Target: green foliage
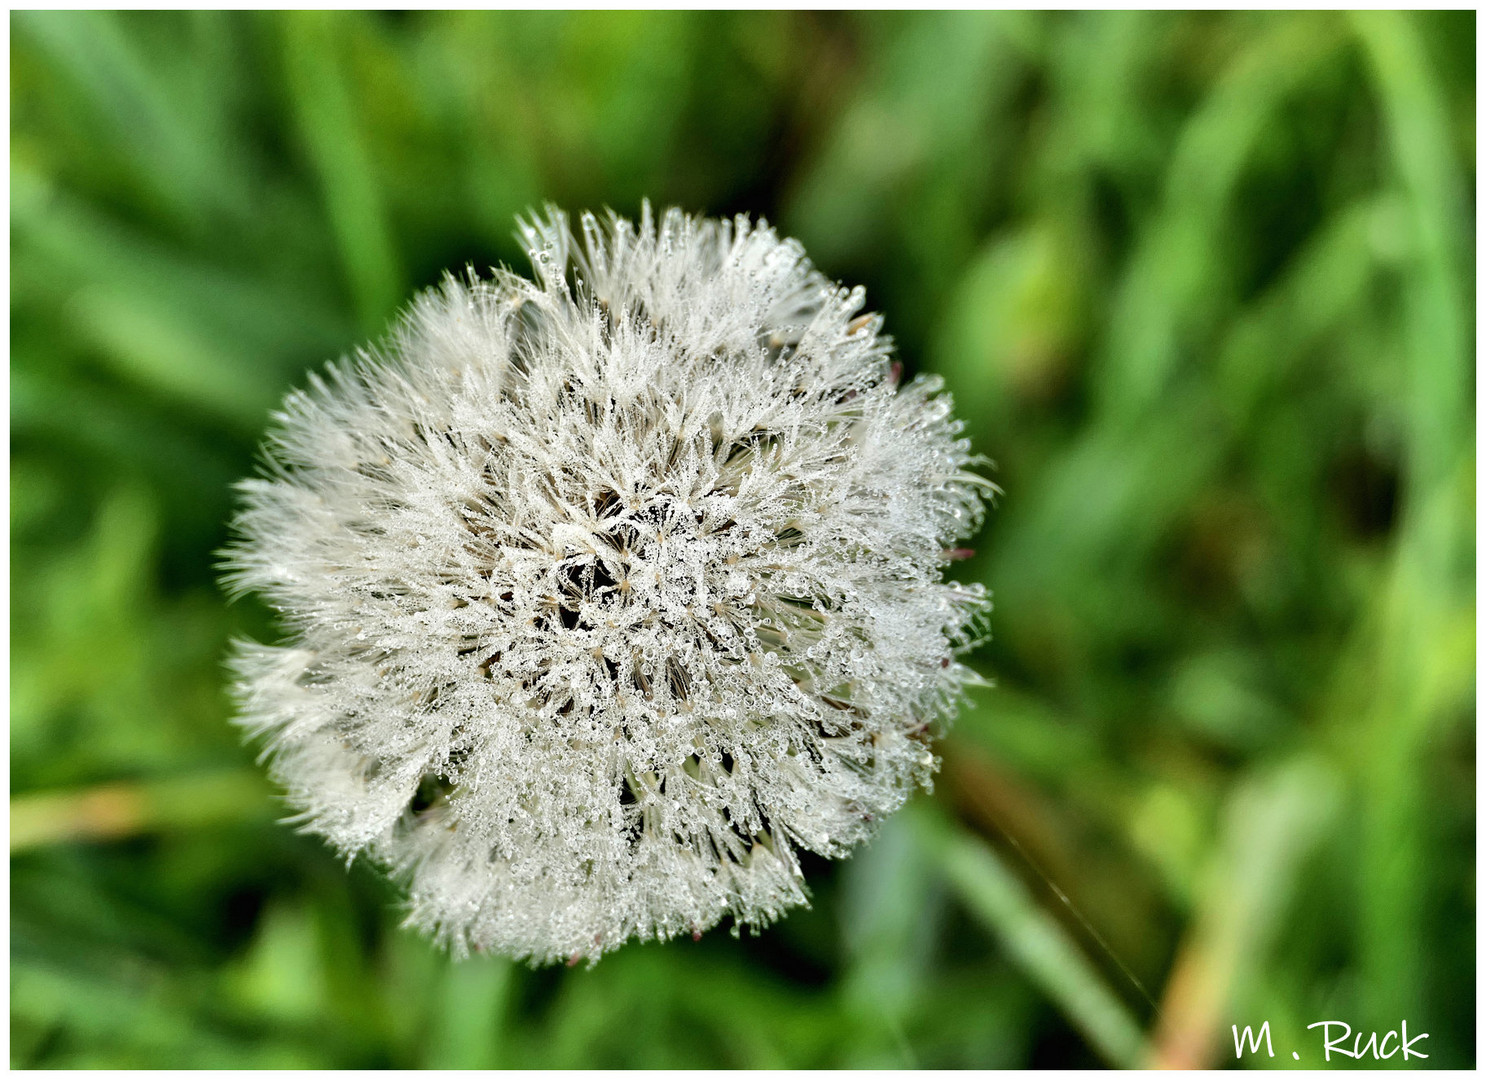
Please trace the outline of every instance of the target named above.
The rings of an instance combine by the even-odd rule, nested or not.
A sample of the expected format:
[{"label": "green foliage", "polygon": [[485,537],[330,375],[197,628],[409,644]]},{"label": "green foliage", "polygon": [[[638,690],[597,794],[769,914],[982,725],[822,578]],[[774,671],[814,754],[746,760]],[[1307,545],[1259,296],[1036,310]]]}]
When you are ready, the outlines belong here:
[{"label": "green foliage", "polygon": [[[1429,1032],[1429,1066],[1474,1062],[1474,496],[1473,353],[1474,15],[1463,13],[438,14],[25,12],[12,17],[12,1062],[19,1067],[1010,1066],[1144,1062],[1227,1064],[1228,1025],[1272,1023],[1279,1064],[1317,1064],[1316,1020]],[[995,591],[994,638],[974,660],[998,685],[977,693],[942,746],[944,777],[850,862],[809,866],[815,904],[758,936],[627,947],[590,969],[530,971],[490,957],[455,965],[398,927],[396,888],[277,823],[274,799],[228,725],[221,659],[230,636],[274,634],[271,614],[216,590],[213,555],[271,407],[311,369],[380,331],[401,303],[447,268],[518,261],[512,217],[541,201],[635,213],[641,197],[711,213],[765,213],[836,279],[866,283],[910,369],[942,372],[1005,493],[962,574]]]}]

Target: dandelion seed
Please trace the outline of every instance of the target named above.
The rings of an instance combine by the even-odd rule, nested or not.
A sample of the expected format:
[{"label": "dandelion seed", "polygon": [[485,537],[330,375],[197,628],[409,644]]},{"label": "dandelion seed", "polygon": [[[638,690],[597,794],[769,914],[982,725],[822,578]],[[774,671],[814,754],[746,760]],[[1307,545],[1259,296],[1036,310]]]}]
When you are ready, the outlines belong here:
[{"label": "dandelion seed", "polygon": [[864,292],[835,286],[763,223],[706,221],[669,210],[657,224],[646,207],[639,223],[583,216],[580,243],[559,211],[521,226],[538,278],[453,279],[419,298],[385,345],[328,368],[287,399],[268,440],[264,475],[247,481],[226,566],[233,590],[258,592],[284,616],[289,638],[281,645],[240,644],[234,659],[241,727],[264,741],[300,822],[349,857],[365,852],[408,882],[409,921],[461,954],[487,949],[542,963],[589,960],[629,939],[696,935],[721,920],[763,926],[806,898],[798,851],[842,857],[932,775],[929,723],[948,716],[973,673],[957,660],[989,605],[983,588],[942,582],[943,569],[982,517],[984,482],[936,379],[901,380],[879,320],[860,315]]}]

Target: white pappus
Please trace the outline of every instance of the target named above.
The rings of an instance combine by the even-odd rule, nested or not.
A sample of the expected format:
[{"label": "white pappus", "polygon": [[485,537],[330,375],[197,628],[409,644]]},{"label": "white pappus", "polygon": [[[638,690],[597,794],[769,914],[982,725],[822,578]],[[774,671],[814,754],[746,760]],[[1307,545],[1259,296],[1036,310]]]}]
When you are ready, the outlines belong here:
[{"label": "white pappus", "polygon": [[408,883],[409,922],[455,950],[495,950],[537,963],[595,957],[629,939],[698,934],[729,914],[736,924],[762,926],[805,897],[797,850],[841,857],[935,771],[928,732],[977,676],[958,660],[990,604],[983,589],[941,580],[955,544],[977,528],[991,484],[968,470],[976,463],[936,379],[900,382],[878,315],[859,315],[865,294],[837,286],[811,267],[798,243],[742,216],[730,223],[667,211],[657,223],[646,206],[639,222],[583,215],[579,240],[560,211],[521,226],[538,280],[498,270],[490,280],[452,278],[418,298],[385,343],[332,366],[288,397],[268,438],[262,476],[246,480],[225,567],[230,589],[261,594],[283,619],[284,644],[239,643],[233,661],[241,727],[261,739],[300,823],[350,857],[365,851]]}]

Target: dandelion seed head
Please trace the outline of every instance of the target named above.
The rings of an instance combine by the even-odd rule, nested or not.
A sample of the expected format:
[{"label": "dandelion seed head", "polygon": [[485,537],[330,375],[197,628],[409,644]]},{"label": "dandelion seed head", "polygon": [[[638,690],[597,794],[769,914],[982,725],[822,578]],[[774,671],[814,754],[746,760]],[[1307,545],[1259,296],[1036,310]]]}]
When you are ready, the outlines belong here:
[{"label": "dandelion seed head", "polygon": [[418,299],[385,343],[314,375],[277,413],[261,476],[246,481],[226,564],[230,588],[262,595],[283,617],[282,645],[241,644],[234,657],[240,725],[263,742],[300,823],[349,857],[365,852],[408,882],[408,921],[461,953],[488,949],[540,963],[590,960],[630,939],[694,935],[729,915],[736,924],[763,926],[806,898],[798,851],[841,857],[930,777],[936,765],[928,737],[975,675],[958,660],[989,605],[983,588],[944,582],[943,570],[981,520],[985,483],[937,380],[921,377],[903,385],[879,316],[860,314],[865,294],[837,286],[812,268],[798,244],[742,217],[727,223],[668,211],[657,223],[646,206],[639,223],[583,215],[578,236],[559,211],[521,225],[536,277],[451,278]]}]

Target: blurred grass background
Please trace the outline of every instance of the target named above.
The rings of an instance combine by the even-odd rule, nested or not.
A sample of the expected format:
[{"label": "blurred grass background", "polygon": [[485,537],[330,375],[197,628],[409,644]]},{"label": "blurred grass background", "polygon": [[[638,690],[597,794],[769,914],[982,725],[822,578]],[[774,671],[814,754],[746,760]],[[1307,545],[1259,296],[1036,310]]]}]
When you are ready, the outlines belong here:
[{"label": "blurred grass background", "polygon": [[[436,1066],[1018,1066],[1233,1063],[1228,1026],[1271,1022],[1279,1066],[1318,1064],[1314,1020],[1428,1033],[1429,1067],[1475,1062],[1474,14],[333,14],[72,12],[11,15],[11,1048],[17,1067]],[[834,278],[866,284],[910,370],[941,371],[1005,493],[962,574],[995,590],[994,638],[973,661],[998,684],[976,694],[945,741],[942,778],[849,862],[808,865],[815,903],[758,936],[629,946],[590,969],[532,971],[491,957],[455,965],[397,926],[397,891],[275,822],[282,810],[228,724],[221,660],[229,636],[273,632],[262,608],[224,602],[213,571],[235,480],[248,472],[270,408],[312,368],[381,332],[401,303],[448,268],[522,263],[512,217],[543,201],[635,213],[643,197],[710,213],[764,213]]]}]

